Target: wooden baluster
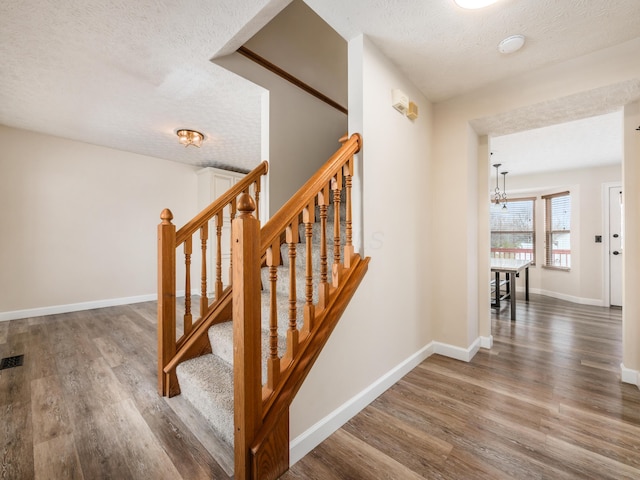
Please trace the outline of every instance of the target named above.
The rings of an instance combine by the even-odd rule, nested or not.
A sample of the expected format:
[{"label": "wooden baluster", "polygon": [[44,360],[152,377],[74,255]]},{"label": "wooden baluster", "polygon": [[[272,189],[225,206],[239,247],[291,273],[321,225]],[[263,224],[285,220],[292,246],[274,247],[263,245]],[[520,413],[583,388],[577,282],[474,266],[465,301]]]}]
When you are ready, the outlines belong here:
[{"label": "wooden baluster", "polygon": [[201,287],[200,310],[200,318],[204,317],[208,308],[207,285],[207,269],[206,265],[207,261],[206,255],[208,236],[208,222],[200,228],[201,250],[201,263],[202,261],[201,270]]},{"label": "wooden baluster", "polygon": [[215,292],[215,296],[216,300],[220,298],[222,294],[223,287],[222,276],[222,248],[221,244],[222,240],[223,216],[223,213],[221,210],[216,216],[216,271]]},{"label": "wooden baluster", "polygon": [[177,387],[177,379],[174,374],[169,375],[164,373],[163,369],[175,355],[176,347],[176,228],[171,222],[173,215],[169,209],[164,209],[161,214],[161,222],[158,226],[158,337],[158,394],[169,397],[173,388]]},{"label": "wooden baluster", "polygon": [[251,470],[251,456],[250,449],[262,422],[261,352],[260,287],[260,227],[258,221],[252,214],[256,206],[249,195],[241,195],[238,204],[240,215],[232,224],[233,263],[233,287],[234,365],[234,436],[235,466],[234,471],[236,480],[248,480],[253,477]]},{"label": "wooden baluster", "polygon": [[342,272],[340,248],[341,247],[340,230],[340,205],[341,197],[342,175],[339,171],[331,181],[331,186],[333,193],[334,217],[334,240],[332,275],[332,281],[334,287],[339,285],[340,276]]},{"label": "wooden baluster", "polygon": [[329,285],[327,281],[327,275],[328,271],[327,266],[327,239],[326,235],[327,221],[327,212],[329,201],[329,194],[328,187],[324,187],[318,194],[318,202],[320,213],[320,232],[321,236],[320,245],[320,273],[319,294],[318,307],[321,309],[325,308],[327,304],[329,293]]},{"label": "wooden baluster", "polygon": [[305,227],[306,253],[305,278],[305,298],[303,331],[308,334],[312,329],[314,325],[315,315],[315,307],[313,304],[313,267],[312,260],[313,248],[312,243],[313,229],[313,225],[315,221],[315,206],[312,201],[303,211],[303,220]]},{"label": "wooden baluster", "polygon": [[259,176],[255,183],[254,184],[255,200],[256,206],[256,217],[259,221],[260,219],[259,213],[260,211],[260,205],[259,201],[260,195],[260,178]]},{"label": "wooden baluster", "polygon": [[293,359],[297,351],[299,337],[299,333],[297,327],[297,310],[296,306],[297,302],[296,279],[296,245],[299,241],[298,224],[297,217],[292,224],[287,227],[286,232],[286,241],[288,245],[289,267],[289,326],[287,332],[287,355]]},{"label": "wooden baluster", "polygon": [[278,325],[277,296],[277,266],[281,263],[279,245],[279,241],[269,247],[267,251],[266,261],[269,269],[270,291],[269,337],[269,356],[267,360],[267,388],[273,390],[279,378],[280,370],[280,360],[278,354],[278,335],[277,331]]},{"label": "wooden baluster", "polygon": [[185,305],[184,322],[183,335],[187,335],[191,331],[192,327],[191,300],[191,265],[192,243],[192,237],[189,237],[184,243],[185,267]]},{"label": "wooden baluster", "polygon": [[345,165],[343,170],[345,178],[346,214],[345,222],[346,224],[346,238],[345,242],[343,263],[345,268],[350,268],[354,251],[352,240],[352,197],[351,199],[352,191],[352,177],[354,162],[353,155]]},{"label": "wooden baluster", "polygon": [[[229,205],[229,214],[230,222],[233,222],[236,216],[237,206],[237,199],[234,199]],[[229,281],[229,285],[232,285],[233,271],[233,240],[230,243],[230,250]]]}]

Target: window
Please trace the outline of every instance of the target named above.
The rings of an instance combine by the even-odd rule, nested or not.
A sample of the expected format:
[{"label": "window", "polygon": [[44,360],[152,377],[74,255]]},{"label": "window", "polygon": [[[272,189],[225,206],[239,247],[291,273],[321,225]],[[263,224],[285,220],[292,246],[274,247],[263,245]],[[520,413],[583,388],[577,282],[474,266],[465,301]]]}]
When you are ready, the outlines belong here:
[{"label": "window", "polygon": [[491,248],[491,258],[511,258],[525,260],[531,260],[535,265],[535,198],[524,198],[507,200],[507,208],[505,209],[498,205],[493,204],[490,210]]},{"label": "window", "polygon": [[541,197],[545,202],[545,266],[554,268],[567,269],[571,268],[571,253],[570,234],[571,212],[570,192],[563,192],[555,194]]}]

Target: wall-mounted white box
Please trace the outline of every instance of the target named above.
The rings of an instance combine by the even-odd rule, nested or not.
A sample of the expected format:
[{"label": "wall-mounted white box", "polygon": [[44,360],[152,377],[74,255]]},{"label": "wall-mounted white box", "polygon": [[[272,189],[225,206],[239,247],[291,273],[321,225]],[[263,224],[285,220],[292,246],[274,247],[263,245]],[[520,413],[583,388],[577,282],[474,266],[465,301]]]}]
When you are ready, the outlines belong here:
[{"label": "wall-mounted white box", "polygon": [[403,114],[405,114],[409,106],[409,101],[408,97],[405,93],[398,89],[392,89],[392,106],[397,110]]}]

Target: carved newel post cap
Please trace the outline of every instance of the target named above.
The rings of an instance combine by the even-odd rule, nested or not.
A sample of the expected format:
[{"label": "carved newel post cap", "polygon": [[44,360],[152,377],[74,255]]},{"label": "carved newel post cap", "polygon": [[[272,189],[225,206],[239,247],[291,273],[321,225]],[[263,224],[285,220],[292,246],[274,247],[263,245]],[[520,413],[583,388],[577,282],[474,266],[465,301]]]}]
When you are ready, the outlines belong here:
[{"label": "carved newel post cap", "polygon": [[237,207],[241,215],[248,215],[255,211],[256,207],[255,202],[251,196],[246,193],[242,193],[239,197],[237,203]]},{"label": "carved newel post cap", "polygon": [[161,213],[160,217],[162,221],[162,224],[171,224],[171,220],[173,219],[173,215],[171,211],[168,209],[164,209]]}]

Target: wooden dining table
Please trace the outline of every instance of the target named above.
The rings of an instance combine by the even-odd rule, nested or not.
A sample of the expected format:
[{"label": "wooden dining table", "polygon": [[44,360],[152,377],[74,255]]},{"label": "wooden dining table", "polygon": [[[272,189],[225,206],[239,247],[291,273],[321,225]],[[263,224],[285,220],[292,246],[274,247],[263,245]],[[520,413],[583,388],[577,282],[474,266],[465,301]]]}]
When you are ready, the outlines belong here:
[{"label": "wooden dining table", "polygon": [[[493,302],[494,306],[499,309],[501,300],[509,299],[511,310],[510,316],[512,321],[516,321],[516,279],[524,269],[525,275],[525,300],[529,302],[529,267],[533,262],[530,260],[508,259],[498,258],[491,258],[490,261],[491,272],[495,274],[495,294]],[[501,275],[505,273],[506,291],[505,295],[501,295]]]}]

